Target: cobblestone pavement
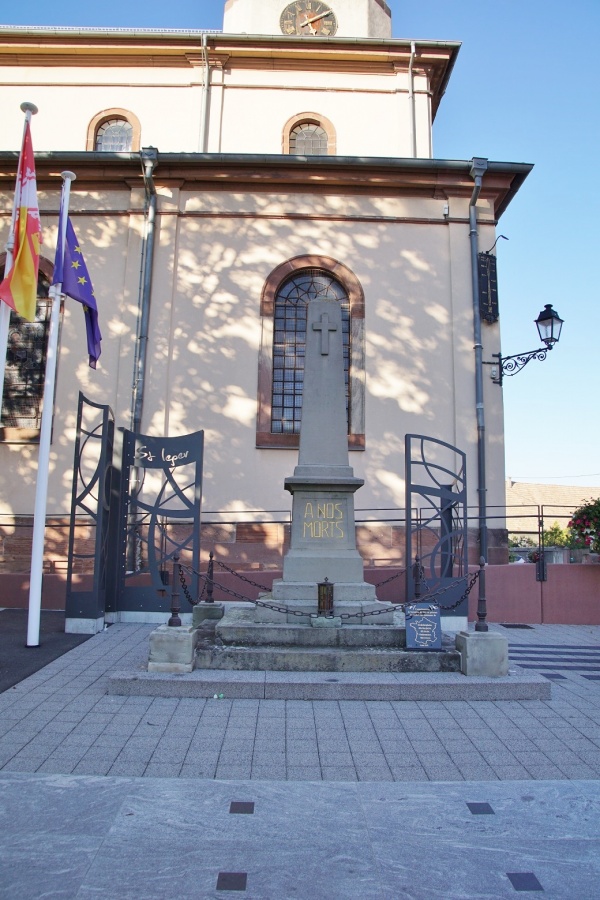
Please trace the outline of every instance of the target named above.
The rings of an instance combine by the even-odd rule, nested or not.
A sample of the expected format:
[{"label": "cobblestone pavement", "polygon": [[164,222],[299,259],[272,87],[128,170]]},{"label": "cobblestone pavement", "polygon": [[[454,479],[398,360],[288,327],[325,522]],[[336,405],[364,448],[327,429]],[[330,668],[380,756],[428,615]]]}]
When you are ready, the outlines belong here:
[{"label": "cobblestone pavement", "polygon": [[309,701],[156,699],[107,695],[107,674],[140,667],[147,656],[150,626],[113,625],[0,695],[0,896],[5,900],[93,900],[205,900],[235,891],[255,900],[470,900],[508,898],[519,892],[542,892],[550,900],[577,900],[598,895],[600,871],[600,628],[540,626],[529,629],[502,629],[510,639],[512,663],[543,673],[554,683],[550,701],[446,702]]},{"label": "cobblestone pavement", "polygon": [[544,626],[510,630],[496,626],[509,637],[512,661],[542,673],[553,680],[553,697],[550,701],[445,702],[307,701],[170,699],[106,695],[106,677],[111,671],[139,667],[146,656],[151,626],[114,625],[0,695],[0,772],[235,779],[377,781],[439,781],[529,779],[597,779],[600,769],[600,627]]}]

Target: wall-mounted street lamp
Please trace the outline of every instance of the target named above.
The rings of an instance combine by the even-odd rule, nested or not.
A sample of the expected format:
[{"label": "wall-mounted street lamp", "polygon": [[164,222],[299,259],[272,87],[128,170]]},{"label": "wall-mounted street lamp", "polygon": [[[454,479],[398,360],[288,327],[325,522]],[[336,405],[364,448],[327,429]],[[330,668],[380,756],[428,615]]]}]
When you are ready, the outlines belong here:
[{"label": "wall-mounted street lamp", "polygon": [[563,322],[551,304],[546,304],[535,321],[541,341],[545,346],[536,350],[509,356],[503,356],[499,353],[493,355],[495,361],[483,361],[483,364],[492,366],[492,378],[495,384],[502,385],[504,376],[511,376],[517,373],[529,362],[534,359],[545,360],[547,353],[559,340]]}]

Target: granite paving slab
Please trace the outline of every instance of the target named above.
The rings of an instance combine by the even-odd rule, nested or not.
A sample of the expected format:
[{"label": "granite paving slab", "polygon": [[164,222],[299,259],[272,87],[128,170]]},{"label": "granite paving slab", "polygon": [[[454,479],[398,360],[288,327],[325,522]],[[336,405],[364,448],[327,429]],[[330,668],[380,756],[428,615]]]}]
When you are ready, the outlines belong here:
[{"label": "granite paving slab", "polygon": [[82,898],[110,897],[158,900],[175,896],[180,900],[223,897],[223,884],[235,885],[234,873],[245,885],[244,896],[258,900],[293,897],[303,900],[380,900],[385,897],[415,900],[512,897],[516,890],[542,890],[550,900],[575,900],[596,896],[600,875],[600,782],[586,782],[390,782],[382,772],[380,781],[340,781],[341,771],[332,771],[330,781],[208,780],[197,778],[128,778],[0,773],[0,824],[4,833],[0,848],[0,895],[7,900],[37,900],[48,896]]}]

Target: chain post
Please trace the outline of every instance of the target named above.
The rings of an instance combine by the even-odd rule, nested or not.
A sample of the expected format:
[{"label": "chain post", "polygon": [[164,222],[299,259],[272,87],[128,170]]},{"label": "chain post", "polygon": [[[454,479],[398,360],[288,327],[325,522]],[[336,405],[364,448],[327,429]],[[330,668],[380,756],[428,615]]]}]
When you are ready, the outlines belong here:
[{"label": "chain post", "polygon": [[214,586],[214,552],[210,550],[207,574],[206,587],[207,585],[206,603],[214,603],[214,598],[213,594]]},{"label": "chain post", "polygon": [[413,577],[414,582],[415,600],[418,600],[421,596],[421,587],[423,572],[423,568],[421,565],[419,556],[416,556],[412,571]]},{"label": "chain post", "polygon": [[179,615],[180,611],[180,604],[178,587],[180,580],[180,571],[179,556],[176,552],[173,557],[173,572],[171,594],[171,616],[167,624],[171,627],[178,627],[183,624]]},{"label": "chain post", "polygon": [[480,558],[479,581],[479,592],[477,610],[477,620],[475,624],[475,632],[488,632],[488,626],[486,621],[487,617],[487,604],[485,594],[485,560],[482,555]]}]

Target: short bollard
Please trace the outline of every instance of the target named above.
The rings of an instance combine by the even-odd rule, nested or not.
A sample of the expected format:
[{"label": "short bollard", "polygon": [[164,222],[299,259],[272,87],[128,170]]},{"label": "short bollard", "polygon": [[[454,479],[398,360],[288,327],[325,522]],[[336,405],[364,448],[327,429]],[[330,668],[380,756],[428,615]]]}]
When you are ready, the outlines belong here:
[{"label": "short bollard", "polygon": [[180,575],[179,554],[173,555],[173,573],[171,593],[171,616],[167,624],[171,627],[178,627],[183,624],[179,615],[180,611],[179,591],[178,586],[180,582]]},{"label": "short bollard", "polygon": [[413,564],[412,570],[414,585],[414,596],[417,601],[421,596],[422,581],[424,573],[424,569],[421,563],[419,556],[416,556],[414,566]]},{"label": "short bollard", "polygon": [[213,591],[214,587],[213,575],[214,571],[214,555],[213,551],[210,551],[207,571],[206,584],[207,588],[206,599],[206,603],[214,603]]}]

